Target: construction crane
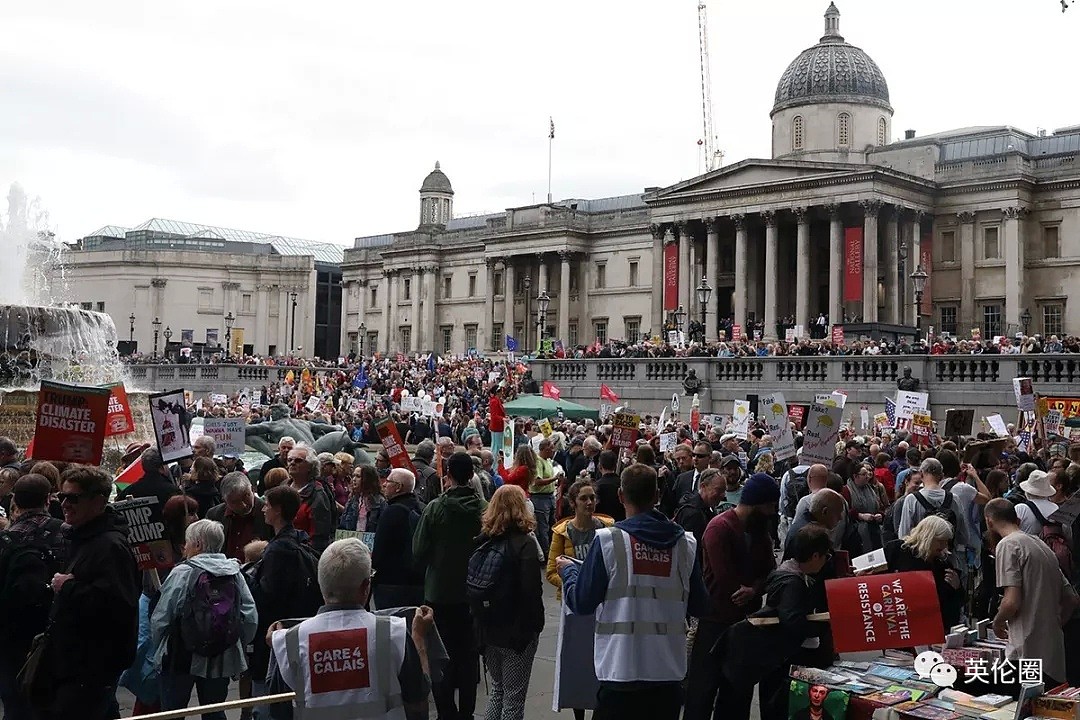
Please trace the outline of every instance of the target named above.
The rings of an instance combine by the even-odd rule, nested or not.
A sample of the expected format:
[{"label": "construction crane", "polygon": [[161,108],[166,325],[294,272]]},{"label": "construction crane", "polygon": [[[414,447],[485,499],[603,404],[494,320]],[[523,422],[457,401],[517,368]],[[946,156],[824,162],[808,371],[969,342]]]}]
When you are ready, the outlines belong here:
[{"label": "construction crane", "polygon": [[698,144],[703,147],[705,172],[713,170],[722,165],[723,152],[716,147],[717,143],[713,128],[711,92],[711,77],[708,44],[707,15],[706,0],[698,0],[699,41],[702,102],[703,137]]}]

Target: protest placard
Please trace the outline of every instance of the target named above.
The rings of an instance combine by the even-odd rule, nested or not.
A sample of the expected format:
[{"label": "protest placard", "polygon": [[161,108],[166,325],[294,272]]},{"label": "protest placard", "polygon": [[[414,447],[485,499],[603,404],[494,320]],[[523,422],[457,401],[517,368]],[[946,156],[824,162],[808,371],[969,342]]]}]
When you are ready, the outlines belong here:
[{"label": "protest placard", "polygon": [[968,408],[966,409],[948,409],[946,412],[946,419],[944,436],[947,438],[957,438],[971,434],[974,417],[974,408]]},{"label": "protest placard", "polygon": [[375,536],[375,532],[364,532],[339,529],[335,531],[335,541],[350,538],[357,538],[366,545],[369,551],[373,551]]},{"label": "protest placard", "polygon": [[736,341],[741,341],[743,338],[743,329],[741,324],[732,324],[732,339]]},{"label": "protest placard", "polygon": [[750,418],[750,405],[749,401],[743,400],[735,400],[733,403],[733,409],[732,430],[739,438],[744,440],[748,438]]},{"label": "protest placard", "polygon": [[834,391],[830,393],[815,393],[814,402],[822,405],[844,409],[847,399],[847,395],[839,391]]},{"label": "protest placard", "polygon": [[874,414],[874,422],[876,430],[880,432],[885,430],[891,427],[889,423],[887,413],[883,412]]},{"label": "protest placard", "polygon": [[661,453],[671,452],[677,445],[678,434],[674,432],[670,433],[663,433],[659,435],[659,448]]},{"label": "protest placard", "polygon": [[110,389],[68,384],[42,379],[39,390],[33,439],[33,459],[80,463],[95,465],[100,464],[108,416]]},{"label": "protest placard", "polygon": [[128,541],[141,571],[154,570],[163,571],[172,568],[176,560],[173,555],[171,544],[166,536],[162,513],[163,508],[157,497],[149,496],[129,499],[113,503],[112,507],[124,516],[128,524]]},{"label": "protest placard", "polygon": [[915,444],[922,446],[928,445],[931,433],[932,423],[931,417],[928,413],[920,412],[916,412],[912,420],[911,433]]},{"label": "protest placard", "polygon": [[1035,395],[1031,377],[1027,377],[1013,378],[1013,388],[1017,407],[1020,411],[1027,412],[1033,412],[1035,409]]},{"label": "protest placard", "polygon": [[391,467],[404,468],[410,470],[415,474],[416,472],[398,432],[396,425],[390,417],[385,417],[376,422],[375,428],[381,442],[387,453]]},{"label": "protest placard", "polygon": [[835,345],[842,345],[845,343],[844,328],[842,325],[833,325],[831,329],[831,342]]},{"label": "protest placard", "polygon": [[998,437],[1004,438],[1009,436],[1008,430],[1005,422],[1000,414],[993,414],[986,417],[988,423],[992,432]]},{"label": "protest placard", "polygon": [[513,458],[515,446],[514,427],[514,421],[507,417],[502,438],[503,439],[501,451],[503,456],[502,464],[504,469],[509,470],[513,465]]},{"label": "protest placard", "polygon": [[546,438],[550,437],[554,433],[549,418],[542,418],[538,423],[538,427],[543,437]]},{"label": "protest placard", "polygon": [[638,438],[640,422],[640,415],[632,412],[618,412],[614,415],[612,435],[612,446],[620,448],[633,448]]},{"label": "protest placard", "polygon": [[135,429],[125,385],[121,382],[104,386],[110,389],[105,436],[108,437],[132,433]]},{"label": "protest placard", "polygon": [[244,452],[246,444],[246,424],[243,418],[215,418],[204,418],[202,426],[202,434],[212,436],[215,441],[217,453],[221,455],[228,453],[239,455]]},{"label": "protest placard", "polygon": [[1063,435],[1064,416],[1060,410],[1049,410],[1046,414],[1043,420],[1045,431],[1048,435]]},{"label": "protest placard", "polygon": [[403,412],[418,413],[423,413],[423,401],[419,396],[403,396],[400,401],[400,407]]},{"label": "protest placard", "polygon": [[808,410],[809,406],[805,404],[788,404],[788,414],[789,420],[795,424],[795,429],[802,430],[805,423],[805,417]]},{"label": "protest placard", "polygon": [[174,390],[150,395],[148,399],[151,411],[151,416],[159,451],[164,462],[168,463],[193,455],[190,437],[191,425],[191,416],[184,403],[184,390]]},{"label": "protest placard", "polygon": [[918,571],[826,580],[826,590],[833,641],[836,652],[843,653],[914,647],[944,642],[945,635],[934,577],[930,571]]},{"label": "protest placard", "polygon": [[870,425],[870,421],[869,410],[865,404],[860,407],[860,416],[861,428],[864,430],[868,429]]},{"label": "protest placard", "polygon": [[759,409],[762,420],[766,423],[767,432],[773,439],[772,446],[776,459],[783,460],[795,457],[796,453],[793,434],[791,430],[786,402],[782,393],[777,392],[761,398]]},{"label": "protest placard", "polygon": [[609,402],[601,402],[599,409],[599,416],[601,420],[603,420],[611,415],[612,411],[612,404]]},{"label": "protest placard", "polygon": [[307,412],[311,413],[317,411],[322,403],[322,401],[320,397],[314,395],[309,398],[304,407]]},{"label": "protest placard", "polygon": [[228,404],[228,395],[221,393],[211,393],[209,397],[211,403],[217,405],[219,404],[222,405]]},{"label": "protest placard", "polygon": [[356,414],[361,412],[362,402],[359,398],[354,398],[349,401],[347,409],[351,414]]},{"label": "protest placard", "polygon": [[680,399],[678,393],[673,393],[670,406],[673,413],[678,414],[680,407]]},{"label": "protest placard", "polygon": [[906,391],[898,390],[896,396],[896,419],[913,419],[915,413],[921,411],[925,412],[928,408],[928,393]]},{"label": "protest placard", "polygon": [[842,411],[840,407],[833,407],[814,403],[810,406],[804,431],[804,441],[800,463],[804,465],[820,463],[830,467],[835,457],[835,445],[839,435]]}]

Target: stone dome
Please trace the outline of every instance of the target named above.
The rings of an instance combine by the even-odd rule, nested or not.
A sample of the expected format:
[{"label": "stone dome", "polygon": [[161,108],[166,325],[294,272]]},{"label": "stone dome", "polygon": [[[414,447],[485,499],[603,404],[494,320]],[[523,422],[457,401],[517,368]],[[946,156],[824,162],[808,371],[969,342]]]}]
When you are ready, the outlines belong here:
[{"label": "stone dome", "polygon": [[832,2],[825,15],[825,34],[816,45],[803,51],[786,69],[777,86],[772,114],[791,107],[828,102],[845,102],[877,106],[892,112],[887,83],[878,65],[861,49],[847,43],[839,33],[839,11]]},{"label": "stone dome", "polygon": [[441,171],[439,162],[436,160],[434,170],[427,175],[424,180],[420,189],[421,193],[433,192],[438,193],[453,194],[453,190],[450,182],[447,176]]}]

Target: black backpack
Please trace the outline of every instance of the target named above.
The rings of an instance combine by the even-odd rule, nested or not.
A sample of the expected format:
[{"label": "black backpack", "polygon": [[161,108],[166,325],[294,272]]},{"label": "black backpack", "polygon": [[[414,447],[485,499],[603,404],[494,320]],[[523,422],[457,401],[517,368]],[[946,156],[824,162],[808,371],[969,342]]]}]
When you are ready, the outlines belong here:
[{"label": "black backpack", "polygon": [[940,506],[935,506],[919,491],[912,494],[918,503],[922,505],[926,512],[926,516],[935,515],[943,519],[950,524],[954,533],[952,542],[956,542],[956,535],[958,528],[958,518],[954,506],[954,497],[950,490],[946,490],[944,498]]},{"label": "black backpack", "polygon": [[53,595],[50,585],[53,575],[62,570],[58,551],[61,535],[62,522],[52,519],[31,532],[23,533],[0,532],[0,618],[4,618],[0,626],[4,644],[26,645],[47,626]]},{"label": "black backpack", "polygon": [[318,581],[318,566],[320,553],[308,544],[296,542],[298,562],[296,581],[296,591],[292,599],[294,606],[293,617],[313,617],[324,603]]},{"label": "black backpack", "polygon": [[807,479],[809,471],[809,466],[806,470],[800,473],[795,473],[794,469],[789,471],[790,475],[787,483],[785,487],[786,495],[785,516],[790,519],[794,519],[798,503],[801,498],[809,494],[808,482]]},{"label": "black backpack", "polygon": [[513,606],[517,584],[517,558],[508,535],[488,539],[477,548],[469,559],[466,581],[466,595],[474,616],[483,624],[495,623],[514,616]]}]

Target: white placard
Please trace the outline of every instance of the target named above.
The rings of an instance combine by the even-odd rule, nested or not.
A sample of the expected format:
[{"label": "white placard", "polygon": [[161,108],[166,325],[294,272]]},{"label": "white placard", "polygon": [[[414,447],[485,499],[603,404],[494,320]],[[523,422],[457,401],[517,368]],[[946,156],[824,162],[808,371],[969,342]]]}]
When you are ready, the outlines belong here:
[{"label": "white placard", "polygon": [[228,395],[221,393],[211,393],[210,396],[210,400],[212,404],[228,404]]},{"label": "white placard", "polygon": [[603,419],[609,417],[612,413],[613,409],[611,403],[605,401],[600,403],[599,412],[600,418]]},{"label": "white placard", "polygon": [[771,395],[761,398],[759,405],[759,411],[762,419],[766,424],[768,433],[773,439],[773,448],[775,456],[779,461],[795,457],[796,453],[793,436],[787,414],[787,406],[783,393],[777,392]]},{"label": "white placard", "polygon": [[800,462],[804,465],[820,463],[830,467],[835,457],[836,445],[841,425],[842,409],[814,403],[810,407],[804,429],[804,441]]},{"label": "white placard", "polygon": [[669,433],[661,433],[659,436],[659,448],[661,453],[672,451],[677,445],[678,434],[674,432]]},{"label": "white placard", "polygon": [[670,406],[673,413],[678,413],[680,408],[680,400],[677,392],[672,397]]},{"label": "white placard", "polygon": [[785,341],[789,343],[794,342],[796,335],[796,328],[786,328],[785,331]]},{"label": "white placard", "polygon": [[1064,418],[1063,413],[1059,410],[1049,410],[1044,417],[1044,429],[1047,434],[1063,435],[1063,427]]},{"label": "white placard", "polygon": [[869,410],[867,406],[860,406],[860,413],[861,427],[864,431],[869,428],[870,422]]},{"label": "white placard", "polygon": [[421,400],[422,413],[424,417],[431,417],[435,414],[436,408],[436,402],[433,400]]},{"label": "white placard", "polygon": [[750,405],[749,401],[743,400],[736,400],[733,404],[733,413],[732,430],[739,438],[744,440],[748,438],[750,417]]},{"label": "white placard", "polygon": [[662,432],[667,422],[666,416],[668,411],[668,407],[664,407],[661,411],[657,423],[657,428],[658,432]]},{"label": "white placard", "polygon": [[1031,412],[1035,412],[1035,399],[1033,386],[1031,378],[1025,377],[1013,379],[1013,386],[1017,407],[1020,411]]},{"label": "white placard", "polygon": [[217,454],[222,455],[229,453],[240,454],[244,451],[246,443],[245,430],[245,421],[241,418],[205,418],[202,427],[202,434],[213,437],[217,447]]},{"label": "white placard", "polygon": [[418,396],[409,396],[401,398],[400,406],[402,411],[407,412],[423,412],[423,401]]},{"label": "white placard", "polygon": [[311,396],[305,405],[305,410],[308,412],[315,412],[320,407],[321,403],[321,399],[317,396]]},{"label": "white placard", "polygon": [[847,395],[839,391],[835,391],[831,393],[816,393],[814,397],[814,402],[820,404],[831,407],[837,407],[844,410],[847,399]]},{"label": "white placard", "polygon": [[896,419],[913,419],[916,412],[928,410],[928,393],[904,391],[898,390],[896,398]]},{"label": "white placard", "polygon": [[993,433],[999,437],[1008,437],[1008,432],[1006,424],[1000,414],[988,415],[986,419]]},{"label": "white placard", "polygon": [[796,339],[802,339],[805,335],[805,329],[803,325],[799,324],[794,327],[794,333]]}]

